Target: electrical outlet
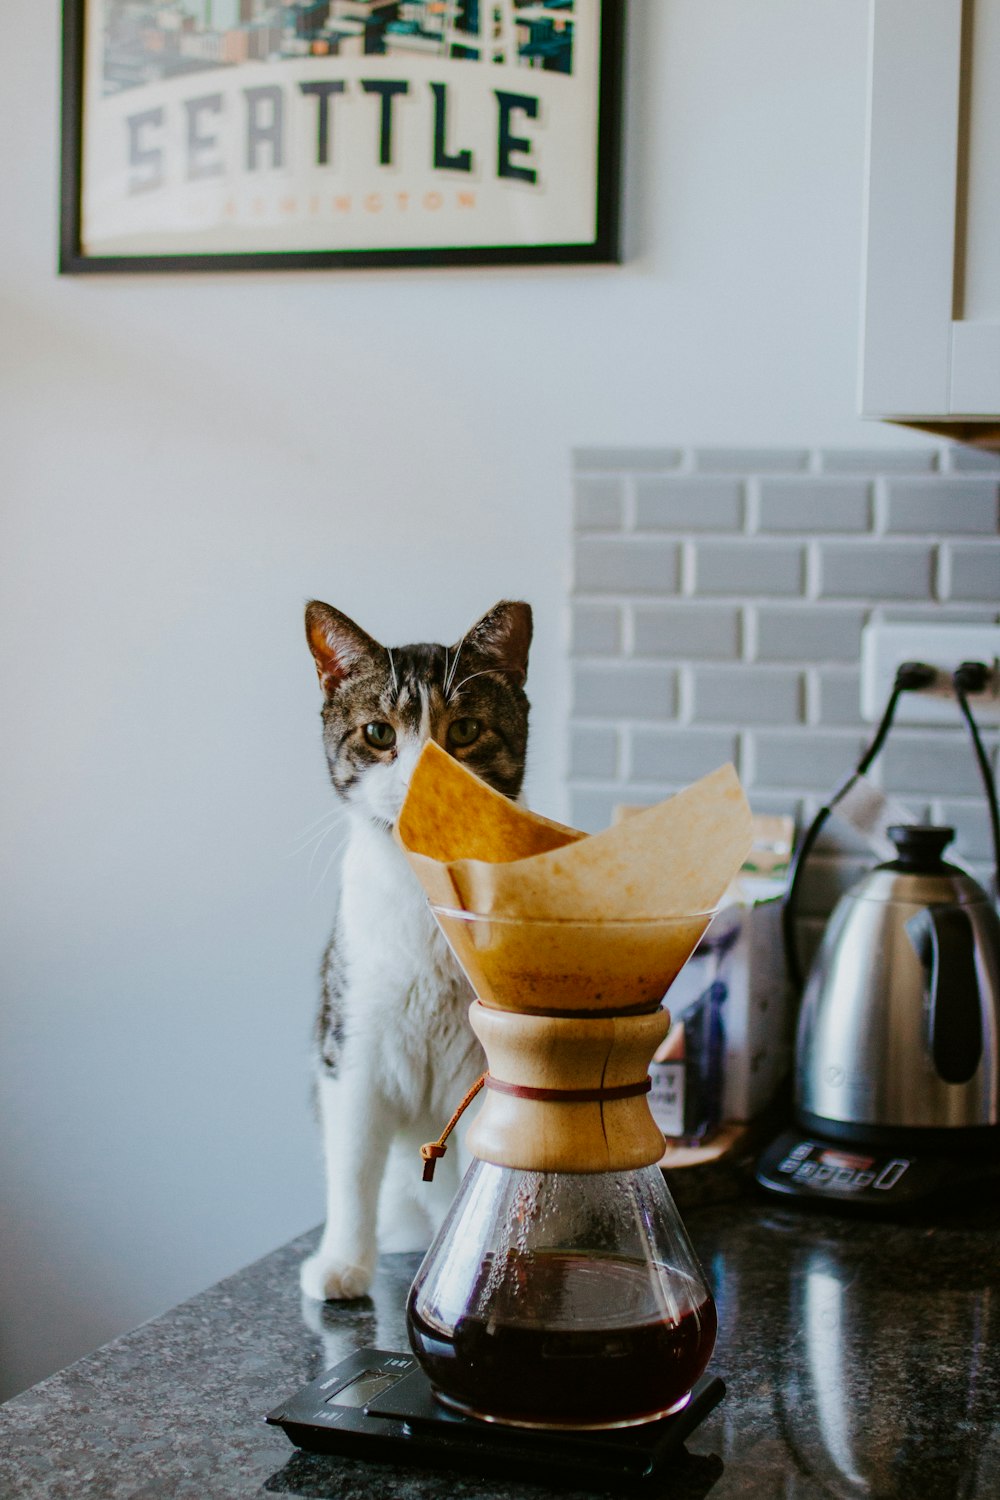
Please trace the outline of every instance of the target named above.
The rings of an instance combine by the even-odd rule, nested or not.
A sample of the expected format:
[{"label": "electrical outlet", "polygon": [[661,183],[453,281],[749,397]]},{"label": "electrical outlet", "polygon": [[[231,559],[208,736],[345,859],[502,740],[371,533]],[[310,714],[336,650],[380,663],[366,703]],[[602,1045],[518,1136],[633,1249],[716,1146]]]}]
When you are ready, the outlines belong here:
[{"label": "electrical outlet", "polygon": [[951,683],[951,675],[963,661],[981,661],[992,668],[992,679],[985,692],[967,696],[970,707],[978,722],[1000,723],[1000,626],[956,624],[890,624],[878,622],[866,626],[862,633],[861,664],[861,712],[866,721],[874,722],[881,718],[890,695],[898,667],[906,661],[919,661],[937,669],[937,680],[921,692],[907,691],[901,695],[895,715],[896,722],[915,724],[961,723],[961,719]]}]

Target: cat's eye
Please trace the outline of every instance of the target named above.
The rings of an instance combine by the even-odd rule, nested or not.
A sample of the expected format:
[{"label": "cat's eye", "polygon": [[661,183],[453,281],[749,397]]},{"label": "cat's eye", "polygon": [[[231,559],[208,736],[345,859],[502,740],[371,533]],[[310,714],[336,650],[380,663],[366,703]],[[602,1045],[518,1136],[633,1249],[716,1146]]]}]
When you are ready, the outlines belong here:
[{"label": "cat's eye", "polygon": [[468,717],[453,721],[449,726],[448,733],[448,741],[450,745],[457,747],[464,747],[472,744],[479,738],[482,728],[480,721],[474,718]]},{"label": "cat's eye", "polygon": [[366,724],[363,731],[365,741],[373,747],[382,750],[390,748],[394,745],[396,738],[396,732],[392,725],[383,721],[373,721]]}]

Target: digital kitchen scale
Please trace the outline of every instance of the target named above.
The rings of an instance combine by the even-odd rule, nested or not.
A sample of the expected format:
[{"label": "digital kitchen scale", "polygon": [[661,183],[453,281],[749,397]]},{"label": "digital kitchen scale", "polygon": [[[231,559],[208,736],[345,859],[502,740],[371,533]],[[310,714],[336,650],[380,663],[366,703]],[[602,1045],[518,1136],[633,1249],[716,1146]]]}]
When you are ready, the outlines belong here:
[{"label": "digital kitchen scale", "polygon": [[602,1489],[644,1484],[660,1476],[668,1461],[677,1457],[687,1437],[722,1399],[726,1388],[719,1377],[704,1376],[695,1384],[686,1407],[675,1415],[635,1427],[582,1432],[514,1428],[452,1413],[437,1403],[422,1369],[411,1355],[365,1347],[357,1351],[269,1412],[265,1421],[282,1427],[293,1444],[308,1451],[405,1465],[470,1470],[483,1474],[519,1477],[576,1488]]}]

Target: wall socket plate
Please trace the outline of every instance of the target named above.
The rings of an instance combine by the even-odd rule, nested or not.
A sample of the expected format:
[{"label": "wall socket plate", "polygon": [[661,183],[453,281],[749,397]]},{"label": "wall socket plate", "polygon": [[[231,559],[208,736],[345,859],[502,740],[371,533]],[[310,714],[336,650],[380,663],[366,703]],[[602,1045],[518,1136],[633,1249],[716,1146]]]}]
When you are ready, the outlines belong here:
[{"label": "wall socket plate", "polygon": [[1000,625],[938,624],[911,624],[874,622],[863,628],[861,652],[861,710],[865,721],[876,722],[883,714],[894,683],[897,668],[906,661],[920,661],[938,669],[938,680],[925,690],[901,694],[894,721],[906,724],[963,724],[950,682],[951,674],[965,660],[983,661],[992,667],[992,679],[987,692],[967,696],[970,707],[978,723],[1000,723]]}]

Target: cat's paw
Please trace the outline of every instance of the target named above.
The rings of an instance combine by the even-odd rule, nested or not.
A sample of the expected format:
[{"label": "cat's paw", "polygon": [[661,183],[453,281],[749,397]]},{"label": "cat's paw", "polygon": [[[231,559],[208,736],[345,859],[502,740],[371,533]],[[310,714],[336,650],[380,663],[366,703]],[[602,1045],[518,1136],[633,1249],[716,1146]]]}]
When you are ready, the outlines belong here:
[{"label": "cat's paw", "polygon": [[371,1283],[372,1273],[370,1268],[348,1262],[334,1255],[328,1255],[321,1250],[305,1260],[300,1269],[300,1287],[306,1295],[317,1300],[348,1300],[366,1295]]}]

